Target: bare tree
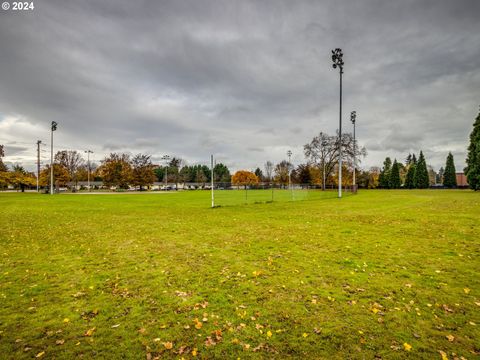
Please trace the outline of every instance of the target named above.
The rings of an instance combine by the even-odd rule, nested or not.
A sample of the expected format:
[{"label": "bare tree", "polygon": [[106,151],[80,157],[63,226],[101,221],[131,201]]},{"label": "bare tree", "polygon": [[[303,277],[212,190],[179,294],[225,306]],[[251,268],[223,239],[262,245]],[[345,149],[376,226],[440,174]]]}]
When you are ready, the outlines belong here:
[{"label": "bare tree", "polygon": [[271,181],[272,179],[272,177],[274,165],[271,161],[267,161],[264,166],[265,170],[265,180],[267,181]]},{"label": "bare tree", "polygon": [[[333,136],[320,132],[319,135],[315,136],[310,143],[304,145],[304,154],[311,164],[317,166],[322,174],[323,180],[322,188],[325,189],[325,183],[328,178],[333,172],[338,162],[339,151],[339,135]],[[361,156],[365,157],[367,153],[365,147],[359,149],[357,144],[354,143],[352,134],[346,133],[342,135],[342,155],[344,163],[349,167],[353,167],[354,163],[354,155],[357,159],[357,164],[360,162],[359,157]]]},{"label": "bare tree", "polygon": [[288,182],[289,172],[291,168],[291,164],[287,161],[283,160],[275,166],[274,172],[275,174],[275,181],[285,186]]}]

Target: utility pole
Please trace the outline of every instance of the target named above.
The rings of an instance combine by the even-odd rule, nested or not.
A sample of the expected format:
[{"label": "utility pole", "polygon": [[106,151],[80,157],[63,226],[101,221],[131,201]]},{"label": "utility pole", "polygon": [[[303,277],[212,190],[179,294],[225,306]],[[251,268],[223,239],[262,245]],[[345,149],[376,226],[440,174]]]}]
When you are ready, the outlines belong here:
[{"label": "utility pole", "polygon": [[38,140],[37,143],[37,185],[36,183],[37,192],[39,192],[39,183],[40,165],[40,148],[41,140]]},{"label": "utility pole", "polygon": [[89,150],[85,150],[85,153],[87,153],[87,180],[89,193],[91,191],[90,180],[90,170],[91,172],[90,165],[90,161],[89,157],[92,152],[93,155],[93,151]]},{"label": "utility pole", "polygon": [[342,79],[344,62],[343,61],[343,54],[341,48],[337,48],[334,50],[332,50],[332,55],[333,67],[334,69],[339,68],[340,78],[340,89],[339,118],[339,180],[338,197],[341,198],[342,196]]},{"label": "utility pole", "polygon": [[53,121],[52,120],[51,127],[51,160],[50,164],[51,168],[50,194],[53,195],[53,188],[54,184],[53,183],[54,179],[53,172],[53,132],[57,130],[57,122]]}]

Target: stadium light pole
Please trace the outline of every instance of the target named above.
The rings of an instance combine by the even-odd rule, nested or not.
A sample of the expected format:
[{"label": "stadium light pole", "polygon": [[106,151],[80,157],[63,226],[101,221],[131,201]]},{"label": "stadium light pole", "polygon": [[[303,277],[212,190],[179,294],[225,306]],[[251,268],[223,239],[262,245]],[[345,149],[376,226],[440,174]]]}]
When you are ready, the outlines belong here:
[{"label": "stadium light pole", "polygon": [[337,48],[334,50],[332,50],[332,55],[333,67],[334,69],[339,68],[340,82],[340,91],[339,114],[339,180],[338,197],[341,198],[342,196],[342,79],[344,62],[343,61],[343,54],[341,48]]},{"label": "stadium light pole", "polygon": [[168,161],[170,160],[170,156],[169,155],[165,155],[160,159],[167,161],[167,164],[165,168],[165,190],[167,190],[168,182]]},{"label": "stadium light pole", "polygon": [[83,152],[87,153],[87,176],[88,188],[89,192],[91,191],[90,182],[90,159],[89,159],[91,152],[93,155],[93,151],[89,150],[86,150]]},{"label": "stadium light pole", "polygon": [[53,178],[54,180],[53,171],[53,132],[57,130],[57,122],[53,121],[51,123],[51,164],[50,162],[51,169],[50,194],[53,195]]},{"label": "stadium light pole", "polygon": [[351,119],[350,119],[353,125],[353,144],[354,150],[353,169],[353,191],[355,191],[356,183],[356,140],[355,136],[356,124],[356,111],[352,111],[351,114]]},{"label": "stadium light pole", "polygon": [[288,167],[287,165],[288,173],[288,184],[290,190],[291,188],[291,176],[290,169],[291,159],[292,151],[290,150],[287,151],[288,161]]}]

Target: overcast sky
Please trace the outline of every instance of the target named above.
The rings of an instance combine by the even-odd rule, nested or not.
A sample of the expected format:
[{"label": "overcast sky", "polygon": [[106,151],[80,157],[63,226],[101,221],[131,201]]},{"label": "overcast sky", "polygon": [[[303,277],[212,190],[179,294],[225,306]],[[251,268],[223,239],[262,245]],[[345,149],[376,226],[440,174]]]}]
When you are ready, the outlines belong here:
[{"label": "overcast sky", "polygon": [[427,160],[437,171],[450,151],[454,154],[457,170],[463,170],[469,134],[480,103],[480,0],[458,0],[252,1],[35,0],[33,11],[0,10],[0,144],[6,144],[6,163],[18,162],[34,170],[37,140],[43,140],[42,162],[49,162],[50,121],[59,122],[54,143],[55,149],[94,150],[93,159],[99,161],[109,152],[149,153],[156,162],[164,154],[179,156],[189,163],[208,162],[210,153],[233,169],[261,167],[268,160],[276,162],[285,159],[287,150],[292,149],[294,163],[304,162],[303,146],[321,131],[333,134],[338,127],[339,75],[331,66],[331,49],[341,47],[344,54],[344,131],[351,132],[350,111],[357,110],[357,139],[369,151],[362,167],[381,165],[386,155],[403,161],[408,153],[423,150]]}]

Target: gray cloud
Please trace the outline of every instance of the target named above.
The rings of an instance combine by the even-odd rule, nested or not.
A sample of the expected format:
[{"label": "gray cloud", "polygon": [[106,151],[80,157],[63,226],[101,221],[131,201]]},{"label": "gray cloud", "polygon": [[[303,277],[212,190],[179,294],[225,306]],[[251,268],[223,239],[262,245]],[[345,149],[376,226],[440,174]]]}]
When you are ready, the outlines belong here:
[{"label": "gray cloud", "polygon": [[199,1],[53,1],[37,3],[34,12],[0,12],[0,143],[33,143],[22,151],[7,146],[7,161],[21,160],[29,167],[33,166],[37,138],[49,145],[49,122],[56,121],[60,124],[54,139],[59,148],[93,150],[97,162],[109,151],[148,152],[156,159],[167,153],[185,158],[189,163],[208,162],[210,152],[234,168],[260,168],[266,160],[281,161],[288,149],[293,149],[295,162],[303,161],[302,146],[321,130],[333,134],[338,126],[338,73],[331,68],[330,49],[342,46],[345,55],[344,98],[344,130],[351,131],[347,113],[357,110],[357,138],[370,152],[363,166],[380,165],[386,155],[402,159],[410,152],[424,151],[428,162],[438,169],[444,162],[448,151],[453,151],[458,169],[463,167],[468,136],[477,111],[480,85],[480,2],[473,0],[409,0],[401,1],[365,0],[353,2],[321,1],[235,1],[227,2]]}]

